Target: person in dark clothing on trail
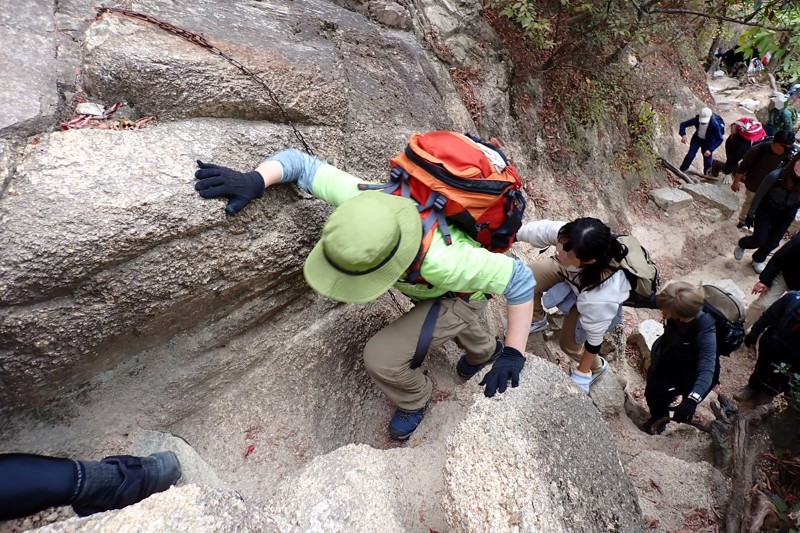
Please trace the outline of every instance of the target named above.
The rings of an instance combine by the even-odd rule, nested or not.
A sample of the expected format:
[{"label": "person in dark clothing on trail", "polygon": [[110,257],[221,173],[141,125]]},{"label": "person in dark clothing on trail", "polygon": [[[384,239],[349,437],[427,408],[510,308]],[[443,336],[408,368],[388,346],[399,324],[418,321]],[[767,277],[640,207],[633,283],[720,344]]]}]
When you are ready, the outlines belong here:
[{"label": "person in dark clothing on trail", "polygon": [[748,306],[745,324],[745,329],[749,328],[760,318],[764,311],[780,298],[787,291],[800,290],[800,232],[778,250],[767,263],[763,271],[759,276],[759,280],[752,288],[752,294],[759,294],[758,298]]},{"label": "person in dark clothing on trail", "polygon": [[140,501],[155,493],[164,491],[177,482],[181,475],[181,467],[176,455],[171,450],[152,454],[146,457],[126,456],[111,456],[99,461],[83,461],[39,455],[15,453],[0,454],[0,521],[24,517],[52,507],[71,505],[78,515],[83,516],[105,511],[122,508]]},{"label": "person in dark clothing on trail", "polygon": [[741,117],[732,124],[730,128],[730,133],[725,142],[725,146],[726,160],[724,164],[714,161],[712,164],[712,173],[715,177],[718,176],[720,170],[725,174],[733,174],[737,169],[742,159],[746,153],[756,142],[760,141],[766,137],[766,133],[761,123],[753,118],[745,117]]},{"label": "person in dark clothing on trail", "polygon": [[648,372],[645,396],[651,417],[642,425],[642,430],[650,434],[663,430],[663,426],[656,428],[653,424],[669,415],[670,405],[678,396],[682,396],[682,401],[674,410],[673,420],[677,422],[691,422],[697,407],[719,381],[720,367],[717,354],[715,319],[703,310],[704,298],[702,290],[684,282],[675,282],[666,286],[658,296],[656,303],[666,319],[664,334],[653,344],[651,365]]},{"label": "person in dark clothing on trail", "polygon": [[[698,151],[702,149],[703,161],[703,173],[708,175],[713,161],[712,154],[722,143],[724,135],[724,127],[720,117],[712,112],[710,108],[703,107],[699,115],[680,123],[679,133],[683,144],[690,143],[689,150],[679,169],[685,172],[691,165]],[[692,126],[697,129],[688,142],[686,129]]]},{"label": "person in dark clothing on trail", "polygon": [[784,364],[790,366],[790,371],[796,373],[800,368],[800,291],[790,291],[769,307],[753,326],[745,338],[745,344],[749,347],[758,342],[758,359],[747,385],[734,394],[734,398],[739,401],[753,401],[757,403],[766,403],[773,397],[790,390],[789,375],[775,371],[777,366]]},{"label": "person in dark clothing on trail", "polygon": [[747,222],[753,221],[754,230],[752,235],[741,238],[734,250],[735,260],[742,260],[745,249],[756,249],[752,257],[754,270],[761,275],[766,265],[766,259],[770,252],[776,248],[793,221],[800,206],[800,154],[796,154],[784,168],[776,169],[765,177],[754,198],[747,217]]},{"label": "person in dark clothing on trail", "polygon": [[735,192],[739,191],[741,182],[745,182],[745,198],[738,219],[737,228],[742,229],[747,226],[746,219],[754,197],[765,176],[793,157],[793,140],[788,132],[780,132],[773,137],[772,142],[767,142],[756,144],[746,152],[734,176],[730,189]]},{"label": "person in dark clothing on trail", "polygon": [[[741,69],[741,68],[745,66],[745,54],[743,50],[737,51],[736,47],[734,47],[723,53],[716,53],[715,56],[719,58],[726,67],[730,76],[732,77],[736,77]],[[755,57],[759,56],[756,52]]]}]

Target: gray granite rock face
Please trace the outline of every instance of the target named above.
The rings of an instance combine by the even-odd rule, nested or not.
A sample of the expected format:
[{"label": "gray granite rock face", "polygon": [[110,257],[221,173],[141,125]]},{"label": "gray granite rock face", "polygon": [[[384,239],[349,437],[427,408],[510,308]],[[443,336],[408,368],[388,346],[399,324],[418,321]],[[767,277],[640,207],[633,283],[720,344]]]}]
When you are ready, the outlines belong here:
[{"label": "gray granite rock face", "polygon": [[54,21],[54,0],[33,0],[26,2],[9,2],[4,4],[0,18],[0,137],[8,137],[12,135],[29,134],[54,126],[58,100],[56,81],[56,45]]},{"label": "gray granite rock face", "polygon": [[454,531],[464,531],[633,532],[643,531],[636,493],[630,481],[623,471],[609,431],[589,398],[556,367],[537,358],[529,358],[521,387],[493,400],[477,402],[458,429],[450,438],[445,473],[445,513]]},{"label": "gray granite rock face", "polygon": [[675,188],[661,188],[650,191],[649,196],[658,207],[669,213],[674,213],[690,207],[693,203],[692,196],[687,193]]},{"label": "gray granite rock face", "polygon": [[197,485],[190,485],[183,487],[172,488],[162,493],[156,494],[139,503],[121,510],[101,513],[82,518],[74,518],[34,530],[40,533],[97,533],[109,531],[135,531],[143,533],[156,533],[190,531],[203,533],[236,532],[256,533],[277,531],[275,524],[258,509],[246,503],[234,493],[220,491],[209,487]]}]

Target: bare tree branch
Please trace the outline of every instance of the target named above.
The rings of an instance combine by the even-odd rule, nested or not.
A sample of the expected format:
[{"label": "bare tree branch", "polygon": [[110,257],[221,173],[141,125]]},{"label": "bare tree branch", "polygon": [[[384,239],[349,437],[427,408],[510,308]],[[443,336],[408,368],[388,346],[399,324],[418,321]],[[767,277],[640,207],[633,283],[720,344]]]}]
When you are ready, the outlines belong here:
[{"label": "bare tree branch", "polygon": [[780,27],[768,26],[763,24],[750,22],[746,20],[739,19],[725,16],[715,15],[700,11],[684,9],[657,9],[648,11],[648,13],[655,14],[655,13],[664,14],[682,14],[699,16],[709,19],[725,21],[749,26],[756,27],[778,32],[792,32],[796,29],[789,27]]}]

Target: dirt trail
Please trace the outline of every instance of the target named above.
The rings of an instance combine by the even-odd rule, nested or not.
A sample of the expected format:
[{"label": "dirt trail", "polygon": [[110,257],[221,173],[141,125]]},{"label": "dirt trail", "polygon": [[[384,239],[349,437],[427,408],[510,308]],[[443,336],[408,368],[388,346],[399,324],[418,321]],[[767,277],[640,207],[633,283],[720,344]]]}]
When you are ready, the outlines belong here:
[{"label": "dirt trail", "polygon": [[[724,483],[719,477],[706,476],[707,470],[690,470],[693,464],[712,461],[712,441],[708,435],[690,426],[671,424],[662,436],[647,436],[626,419],[608,420],[616,439],[623,464],[641,470],[637,457],[644,453],[660,452],[668,457],[658,456],[665,462],[671,457],[691,464],[678,468],[660,468],[654,463],[652,472],[628,471],[638,488],[647,526],[653,531],[714,531],[716,520],[713,515],[722,516],[726,510],[719,505],[726,499]],[[754,298],[750,290],[758,279],[747,253],[743,261],[735,261],[732,252],[737,240],[746,233],[735,228],[737,214],[723,218],[715,208],[696,202],[692,207],[669,216],[648,203],[630,229],[648,248],[661,268],[663,281],[682,280],[694,284],[721,279],[731,279],[743,293],[748,305]],[[762,107],[767,105],[772,92],[767,82],[755,84],[726,78],[708,78],[709,88],[716,101],[709,107],[722,116],[728,126],[740,117],[756,115],[738,103],[745,99],[757,100]],[[708,406],[720,393],[729,397],[746,383],[755,362],[755,352],[743,347],[728,358],[721,358],[721,382],[698,410],[698,422],[710,422],[713,416]],[[643,396],[645,380],[629,368],[624,377],[628,380],[628,390],[640,406],[645,406]],[[635,325],[648,318],[660,320],[660,312],[648,310],[631,310],[626,318],[626,334],[630,333]],[[720,490],[711,509],[691,508],[699,505],[697,498],[692,499],[692,491],[707,490],[710,496]],[[725,160],[724,144],[715,153],[715,159]],[[698,154],[693,169],[701,171],[702,161]],[[673,134],[676,145],[680,143],[676,123]],[[678,153],[683,155],[687,147],[679,146]],[[671,493],[667,487],[682,487]],[[644,474],[645,480],[636,480]]]}]

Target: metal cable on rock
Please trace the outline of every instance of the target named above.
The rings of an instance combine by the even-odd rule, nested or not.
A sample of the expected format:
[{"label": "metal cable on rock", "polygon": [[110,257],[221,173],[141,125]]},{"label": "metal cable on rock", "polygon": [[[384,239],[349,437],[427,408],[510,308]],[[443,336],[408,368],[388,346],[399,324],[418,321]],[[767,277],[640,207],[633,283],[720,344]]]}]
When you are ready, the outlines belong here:
[{"label": "metal cable on rock", "polygon": [[267,92],[272,102],[281,112],[285,121],[292,129],[295,136],[309,155],[315,155],[303,136],[293,123],[288,113],[280,103],[275,94],[262,78],[237,60],[210,43],[201,35],[184,29],[146,14],[126,9],[101,6],[96,8],[98,13],[96,20],[106,13],[117,14],[144,21],[155,25],[172,34],[182,38],[196,45],[204,48],[226,60],[263,87]]}]

